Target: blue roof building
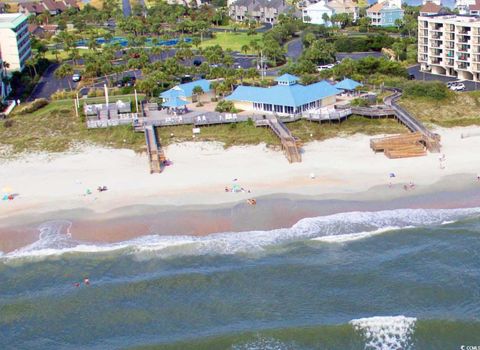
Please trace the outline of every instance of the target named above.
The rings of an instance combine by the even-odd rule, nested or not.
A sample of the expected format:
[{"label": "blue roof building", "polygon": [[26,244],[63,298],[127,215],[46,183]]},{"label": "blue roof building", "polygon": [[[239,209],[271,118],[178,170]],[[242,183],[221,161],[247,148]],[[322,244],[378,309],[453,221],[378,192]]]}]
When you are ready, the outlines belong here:
[{"label": "blue roof building", "polygon": [[264,113],[275,113],[281,115],[291,115],[300,113],[335,103],[337,94],[341,92],[326,81],[319,82],[309,85],[304,85],[298,84],[299,77],[288,74],[284,74],[275,80],[279,83],[272,87],[265,88],[261,87],[240,86],[235,89],[232,94],[226,97],[226,100],[234,102],[236,108],[249,111],[256,111]]},{"label": "blue roof building", "polygon": [[188,83],[180,84],[160,94],[160,96],[166,101],[174,97],[178,97],[187,100],[191,100],[193,93],[194,88],[198,86],[201,87],[205,94],[211,91],[210,85],[210,81],[205,79],[200,80],[194,81]]},{"label": "blue roof building", "polygon": [[344,78],[344,79],[335,85],[335,88],[346,91],[352,91],[359,87],[363,86],[364,85],[354,80],[348,78]]}]

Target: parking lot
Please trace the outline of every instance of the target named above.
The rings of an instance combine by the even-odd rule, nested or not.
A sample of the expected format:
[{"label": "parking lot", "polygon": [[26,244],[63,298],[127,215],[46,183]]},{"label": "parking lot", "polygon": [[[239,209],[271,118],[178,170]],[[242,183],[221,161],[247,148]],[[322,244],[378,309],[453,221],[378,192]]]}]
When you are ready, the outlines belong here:
[{"label": "parking lot", "polygon": [[471,81],[460,80],[454,77],[450,77],[438,75],[422,72],[420,71],[420,67],[421,66],[418,65],[408,68],[408,73],[414,75],[416,80],[433,81],[440,81],[445,83],[453,81],[461,81],[465,86],[465,91],[471,91],[480,90],[480,83],[478,83]]}]

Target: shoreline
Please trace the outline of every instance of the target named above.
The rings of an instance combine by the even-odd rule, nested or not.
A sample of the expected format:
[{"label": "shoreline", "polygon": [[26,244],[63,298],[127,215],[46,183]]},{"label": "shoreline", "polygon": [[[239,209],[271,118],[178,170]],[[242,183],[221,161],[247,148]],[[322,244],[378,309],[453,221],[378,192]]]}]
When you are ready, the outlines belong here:
[{"label": "shoreline", "polygon": [[[442,136],[442,154],[429,154],[425,157],[400,159],[388,159],[382,154],[374,154],[369,147],[370,136],[358,135],[305,144],[302,163],[289,164],[281,152],[271,150],[264,145],[233,147],[225,150],[221,144],[204,142],[175,144],[167,147],[167,155],[174,163],[161,174],[149,175],[146,156],[123,150],[87,147],[77,152],[55,155],[28,155],[16,160],[0,161],[0,187],[10,187],[20,195],[12,201],[0,201],[0,251],[7,252],[24,246],[38,239],[37,227],[40,223],[55,220],[67,220],[73,223],[72,238],[83,241],[104,242],[116,242],[151,233],[166,235],[205,235],[210,233],[267,230],[291,226],[302,218],[320,216],[349,211],[373,211],[404,208],[456,208],[480,206],[480,182],[476,179],[480,165],[480,138],[461,139],[461,134],[480,132],[480,126],[437,130]],[[225,187],[238,186],[252,191],[241,193],[224,192]],[[404,191],[403,185],[415,182],[415,190]],[[108,186],[108,192],[99,193],[94,189],[102,185]],[[257,206],[251,206],[246,203],[248,198],[256,198]],[[444,155],[447,159],[443,168],[439,166],[439,157]],[[85,195],[85,189],[90,189],[92,195]]]},{"label": "shoreline", "polygon": [[[465,185],[464,181],[472,176],[465,175],[456,177],[456,183],[448,177],[433,185],[405,192],[402,186],[397,185],[392,188],[385,186],[377,186],[365,192],[343,195],[318,196],[272,195],[259,198],[257,206],[253,207],[243,202],[218,205],[176,206],[155,206],[143,205],[118,208],[106,213],[95,213],[84,208],[33,215],[28,214],[0,224],[0,252],[7,253],[22,248],[39,240],[39,225],[50,222],[67,222],[71,225],[69,230],[73,240],[84,243],[101,244],[122,242],[149,235],[170,236],[188,236],[199,237],[222,233],[246,233],[253,231],[266,231],[291,227],[302,219],[354,212],[373,212],[403,209],[456,209],[480,207],[480,185],[474,184]],[[20,220],[22,225],[13,225]]]}]

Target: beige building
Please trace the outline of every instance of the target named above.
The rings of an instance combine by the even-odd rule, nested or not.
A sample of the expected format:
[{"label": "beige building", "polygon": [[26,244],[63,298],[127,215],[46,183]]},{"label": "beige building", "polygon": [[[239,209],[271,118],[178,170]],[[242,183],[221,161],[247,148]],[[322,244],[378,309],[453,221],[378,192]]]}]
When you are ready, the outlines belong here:
[{"label": "beige building", "polygon": [[285,0],[238,0],[230,4],[229,10],[231,18],[237,21],[254,20],[261,23],[276,23],[279,14],[287,12],[291,7],[287,4]]},{"label": "beige building", "polygon": [[421,70],[435,74],[457,77],[458,79],[480,81],[480,18],[471,16],[443,15],[445,16],[419,16],[418,21],[418,60],[421,66]]},{"label": "beige building", "polygon": [[16,13],[11,14],[0,14],[0,56],[8,65],[7,71],[10,73],[14,71],[21,71],[25,68],[25,63],[31,55],[31,51],[27,18],[24,14]]}]

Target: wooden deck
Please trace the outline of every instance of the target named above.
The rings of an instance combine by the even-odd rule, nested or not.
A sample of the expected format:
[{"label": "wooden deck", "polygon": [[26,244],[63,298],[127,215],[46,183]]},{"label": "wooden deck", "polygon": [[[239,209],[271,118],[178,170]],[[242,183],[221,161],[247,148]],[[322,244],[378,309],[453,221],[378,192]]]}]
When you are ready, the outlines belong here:
[{"label": "wooden deck", "polygon": [[374,152],[383,152],[389,158],[401,158],[421,156],[426,155],[426,136],[419,132],[411,133],[379,138],[370,139],[370,146]]},{"label": "wooden deck", "polygon": [[256,122],[256,126],[265,126],[270,128],[280,139],[284,153],[290,163],[297,162],[301,162],[302,160],[299,148],[300,142],[293,136],[288,128],[280,121],[274,116],[269,116],[265,119],[257,120]]},{"label": "wooden deck", "polygon": [[147,149],[147,155],[149,160],[150,168],[150,173],[161,173],[163,170],[163,164],[166,159],[162,148],[160,144],[156,128],[155,126],[145,126],[144,131]]},{"label": "wooden deck", "polygon": [[395,117],[411,131],[414,133],[418,132],[422,134],[424,138],[423,142],[428,150],[433,153],[439,153],[441,148],[440,139],[440,135],[433,133],[424,126],[423,123],[414,117],[404,109],[397,103],[398,99],[402,96],[402,91],[399,89],[393,89],[393,94],[387,96],[384,100],[385,105],[390,106],[395,113]]}]

